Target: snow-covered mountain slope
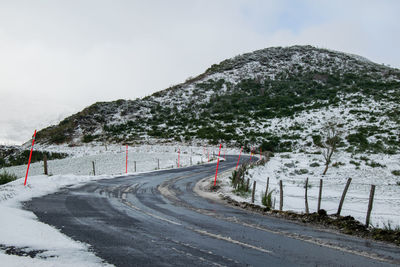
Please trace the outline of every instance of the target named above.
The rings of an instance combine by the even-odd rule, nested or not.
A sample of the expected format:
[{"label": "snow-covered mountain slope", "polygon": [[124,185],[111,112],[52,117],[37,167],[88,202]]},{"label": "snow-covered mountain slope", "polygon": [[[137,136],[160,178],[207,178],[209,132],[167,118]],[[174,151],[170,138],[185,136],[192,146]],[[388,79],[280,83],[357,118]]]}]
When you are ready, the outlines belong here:
[{"label": "snow-covered mountain slope", "polygon": [[247,149],[254,145],[270,151],[304,151],[315,149],[323,126],[329,121],[334,121],[342,133],[340,148],[349,152],[366,151],[374,153],[398,153],[400,141],[400,70],[377,64],[359,56],[307,46],[293,46],[284,48],[280,47],[269,48],[241,55],[212,66],[202,74],[185,82],[141,99],[97,103],[64,120],[58,125],[49,127],[40,131],[37,136],[38,142],[44,144],[64,143],[77,144],[95,141],[105,142],[126,143],[161,142],[178,141],[200,143],[208,142],[212,144],[223,142],[233,146],[244,145]]}]

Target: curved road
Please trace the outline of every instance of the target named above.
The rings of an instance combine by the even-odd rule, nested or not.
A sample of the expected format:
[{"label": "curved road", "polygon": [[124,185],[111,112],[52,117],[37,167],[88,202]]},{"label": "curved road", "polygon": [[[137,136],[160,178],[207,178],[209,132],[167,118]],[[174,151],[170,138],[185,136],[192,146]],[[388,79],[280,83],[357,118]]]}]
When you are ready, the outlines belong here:
[{"label": "curved road", "polygon": [[[92,182],[78,188],[66,188],[57,193],[34,199],[26,204],[26,208],[34,212],[40,220],[53,226],[74,239],[90,244],[97,255],[109,263],[119,266],[311,266],[394,266],[400,264],[399,248],[397,247],[322,230],[300,224],[258,214],[228,206],[217,200],[204,199],[193,192],[193,188],[199,180],[215,174],[215,164],[207,164],[178,169],[165,170]],[[220,163],[220,172],[236,166],[237,156],[227,156],[227,160]]]}]

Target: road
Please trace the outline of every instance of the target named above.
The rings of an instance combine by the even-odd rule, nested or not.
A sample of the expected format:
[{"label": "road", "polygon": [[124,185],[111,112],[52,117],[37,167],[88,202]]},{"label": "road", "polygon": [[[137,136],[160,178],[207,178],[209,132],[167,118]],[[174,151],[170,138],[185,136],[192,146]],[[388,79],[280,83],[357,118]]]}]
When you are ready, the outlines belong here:
[{"label": "road", "polygon": [[[41,221],[54,226],[73,239],[90,244],[95,253],[109,263],[119,266],[312,266],[394,266],[400,264],[399,248],[393,246],[344,235],[285,220],[254,213],[225,205],[222,201],[207,199],[199,196],[192,190],[198,181],[215,173],[215,164],[207,164],[177,169],[164,170],[91,182],[77,188],[66,188],[54,194],[34,199],[26,204],[26,209],[33,211]],[[220,172],[236,166],[237,156],[227,156],[227,161],[219,163]]]}]

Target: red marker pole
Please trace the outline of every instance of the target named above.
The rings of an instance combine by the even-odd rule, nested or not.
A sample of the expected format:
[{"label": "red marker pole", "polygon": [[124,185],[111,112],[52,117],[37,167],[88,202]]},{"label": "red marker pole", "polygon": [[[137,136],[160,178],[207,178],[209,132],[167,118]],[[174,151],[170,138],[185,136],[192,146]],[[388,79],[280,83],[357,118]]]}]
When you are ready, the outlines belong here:
[{"label": "red marker pole", "polygon": [[262,158],[262,149],[260,147],[260,161]]},{"label": "red marker pole", "polygon": [[128,145],[126,145],[126,172],[127,174],[128,166]]},{"label": "red marker pole", "polygon": [[242,145],[240,152],[238,160],[236,167],[236,171],[237,170],[239,163],[241,154],[243,147]]},{"label": "red marker pole", "polygon": [[26,175],[24,183],[24,186],[26,186],[28,174],[30,166],[31,159],[34,145],[36,134],[36,130],[35,130],[32,141],[32,145],[29,157],[27,171],[26,170]]},{"label": "red marker pole", "polygon": [[251,151],[250,160],[251,162],[253,152],[253,148],[251,148]]},{"label": "red marker pole", "polygon": [[217,162],[216,172],[215,177],[214,186],[216,186],[217,177],[219,164],[219,160],[221,149],[222,144],[220,144],[218,157]]}]

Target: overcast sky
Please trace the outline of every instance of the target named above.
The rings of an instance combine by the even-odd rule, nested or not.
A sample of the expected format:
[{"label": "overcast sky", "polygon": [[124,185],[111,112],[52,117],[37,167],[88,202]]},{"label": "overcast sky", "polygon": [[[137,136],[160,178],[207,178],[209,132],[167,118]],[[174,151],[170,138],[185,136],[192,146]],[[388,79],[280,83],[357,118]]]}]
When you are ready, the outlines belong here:
[{"label": "overcast sky", "polygon": [[28,140],[36,129],[41,129],[98,101],[107,101],[121,99],[135,99],[184,81],[190,76],[196,76],[213,64],[242,53],[273,46],[303,45],[307,44],[361,55],[375,62],[388,64],[400,68],[400,19],[400,1],[336,1],[316,1],[208,0],[168,0],[116,1],[94,0],[36,1],[0,0],[0,144],[20,144]]}]

